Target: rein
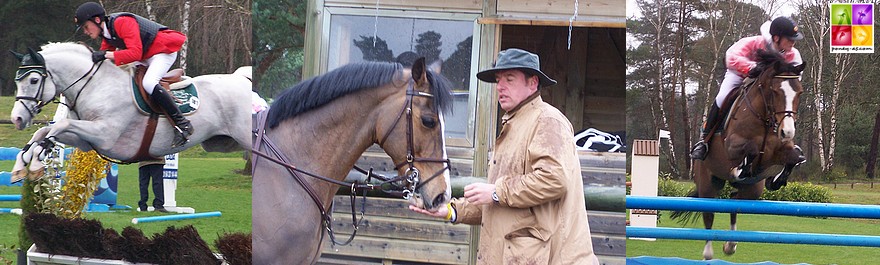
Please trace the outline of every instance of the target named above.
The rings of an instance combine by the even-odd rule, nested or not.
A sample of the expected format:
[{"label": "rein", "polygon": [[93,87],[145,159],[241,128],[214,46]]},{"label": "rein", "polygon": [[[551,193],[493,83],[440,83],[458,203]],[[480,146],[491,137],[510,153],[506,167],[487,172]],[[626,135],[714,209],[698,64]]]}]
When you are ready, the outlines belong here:
[{"label": "rein", "polygon": [[[402,189],[403,198],[408,200],[412,197],[416,190],[426,183],[443,174],[449,167],[449,159],[423,158],[414,157],[413,142],[412,102],[413,96],[434,97],[427,93],[414,91],[412,81],[407,88],[405,103],[397,118],[378,143],[383,145],[405,113],[407,114],[407,142],[408,146],[406,160],[396,165],[395,170],[407,164],[409,167],[404,175],[395,177],[390,179],[372,172],[372,168],[367,171],[355,166],[354,169],[367,175],[367,180],[363,183],[354,182],[350,183],[329,178],[295,167],[287,156],[283,154],[275,143],[265,136],[265,128],[268,111],[260,111],[254,118],[255,125],[253,133],[256,138],[251,152],[258,156],[252,159],[252,169],[256,167],[259,156],[285,168],[299,185],[304,189],[318,208],[322,217],[322,225],[327,232],[333,246],[338,245],[346,246],[352,242],[365,215],[366,191],[378,189],[387,184],[394,185],[395,182],[403,181],[407,183]],[[301,174],[336,185],[350,188],[351,209],[352,225],[354,229],[352,233],[346,241],[342,242],[337,241],[332,226],[332,211],[333,205],[331,200],[331,210],[326,209],[312,186],[308,185]],[[418,169],[414,166],[414,162],[431,162],[446,163],[445,167],[433,175],[424,182],[420,182]],[[359,221],[356,215],[356,205],[357,191],[362,191],[361,217]],[[371,177],[382,181],[378,184],[370,184]],[[260,151],[265,144],[267,151]],[[321,233],[322,241],[325,234]]]}]

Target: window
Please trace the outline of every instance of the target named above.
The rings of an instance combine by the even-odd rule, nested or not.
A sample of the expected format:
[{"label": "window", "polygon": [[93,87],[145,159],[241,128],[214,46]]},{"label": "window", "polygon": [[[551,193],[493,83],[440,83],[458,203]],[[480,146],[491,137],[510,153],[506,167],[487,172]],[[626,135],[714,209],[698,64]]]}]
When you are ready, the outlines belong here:
[{"label": "window", "polygon": [[447,143],[456,146],[472,146],[475,98],[476,90],[476,53],[479,41],[478,27],[475,22],[477,15],[468,15],[420,12],[381,11],[377,20],[374,10],[335,8],[327,8],[330,15],[329,25],[325,24],[326,41],[323,45],[325,53],[324,58],[327,71],[349,63],[368,61],[398,62],[408,68],[416,58],[425,57],[429,68],[440,73],[453,84],[455,100],[452,113],[445,116]]}]

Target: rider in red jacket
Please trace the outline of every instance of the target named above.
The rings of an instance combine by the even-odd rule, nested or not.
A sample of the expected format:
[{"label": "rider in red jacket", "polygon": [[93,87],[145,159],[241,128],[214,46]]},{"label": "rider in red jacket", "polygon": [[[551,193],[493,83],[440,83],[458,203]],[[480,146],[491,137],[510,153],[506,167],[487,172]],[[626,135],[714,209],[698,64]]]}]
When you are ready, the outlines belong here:
[{"label": "rider in red jacket", "polygon": [[796,23],[788,17],[779,17],[770,22],[765,22],[761,27],[761,35],[743,38],[732,45],[726,52],[726,62],[727,70],[725,77],[720,86],[719,91],[711,107],[701,131],[701,140],[695,144],[691,153],[691,158],[703,160],[708,153],[708,134],[722,118],[720,116],[720,108],[730,92],[735,88],[741,85],[745,77],[757,77],[763,70],[756,62],[758,50],[776,51],[780,53],[786,62],[796,66],[803,63],[800,53],[794,46],[795,41],[802,39],[803,35],[799,32]]},{"label": "rider in red jacket", "polygon": [[153,103],[163,109],[177,132],[171,147],[181,146],[188,142],[188,138],[194,130],[190,122],[182,115],[170,94],[159,85],[159,81],[176,60],[178,52],[186,40],[186,36],[178,31],[171,30],[167,27],[134,14],[121,12],[105,15],[105,10],[100,4],[93,2],[87,2],[77,7],[75,21],[79,27],[83,28],[85,34],[94,39],[102,38],[101,50],[93,52],[92,58],[95,63],[108,59],[113,60],[116,65],[121,65],[135,62],[148,67],[143,80],[143,85]]}]

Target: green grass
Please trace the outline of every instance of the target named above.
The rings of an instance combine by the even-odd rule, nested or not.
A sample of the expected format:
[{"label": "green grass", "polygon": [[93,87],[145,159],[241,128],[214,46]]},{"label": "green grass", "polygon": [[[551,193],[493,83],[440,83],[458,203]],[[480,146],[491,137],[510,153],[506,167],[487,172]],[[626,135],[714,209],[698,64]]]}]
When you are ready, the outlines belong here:
[{"label": "green grass", "polygon": [[[236,158],[195,158],[183,157],[181,161],[176,199],[179,206],[192,207],[198,212],[221,211],[223,217],[138,224],[134,226],[142,230],[148,235],[162,232],[169,226],[193,225],[208,244],[214,249],[213,243],[220,235],[227,232],[242,232],[249,233],[251,229],[251,178],[232,172],[241,169],[244,160]],[[137,178],[137,165],[120,165],[120,175],[118,189],[118,204],[136,207],[139,196]],[[16,215],[2,214],[0,218],[0,237],[0,249],[6,248],[8,250],[0,251],[0,265],[4,259],[13,260],[15,255],[8,249],[17,244],[18,240],[17,229],[20,218]],[[85,218],[99,220],[106,226],[121,232],[123,227],[132,226],[131,218],[153,216],[158,214],[133,211],[124,211],[109,213],[86,213]],[[21,188],[0,186],[0,194],[20,194]],[[0,207],[18,208],[17,203],[0,202]],[[11,168],[11,161],[4,161],[0,163],[0,168]]]},{"label": "green grass", "polygon": [[[242,232],[249,233],[251,229],[251,177],[235,173],[246,165],[241,152],[225,153],[207,153],[199,145],[181,153],[178,189],[176,195],[177,205],[185,207],[193,207],[198,212],[221,211],[222,217],[150,223],[134,225],[148,235],[162,232],[169,226],[193,225],[211,248],[219,235],[229,232]],[[0,264],[13,264],[15,260],[14,248],[18,248],[18,228],[21,216],[0,213]],[[137,177],[137,165],[119,165],[118,204],[136,207],[139,196]],[[132,226],[131,218],[153,216],[158,214],[133,211],[124,211],[109,213],[86,213],[85,218],[100,220],[106,226],[120,231],[127,226]],[[0,124],[0,147],[22,147],[42,124],[34,125],[22,131],[15,130],[11,124]],[[0,120],[8,120],[14,101],[12,97],[0,97]],[[21,187],[0,186],[0,194],[21,194]],[[54,112],[54,105],[50,105],[36,119],[49,120]],[[0,171],[11,171],[13,161],[0,161]],[[20,208],[17,202],[0,202],[0,208]]]},{"label": "green grass", "polygon": [[[729,256],[722,253],[722,242],[714,242],[713,247],[716,259],[746,263],[768,261],[783,263],[838,264],[865,264],[867,257],[880,257],[880,248],[779,244],[739,242],[736,254]],[[837,218],[821,219],[817,218],[765,215],[739,214],[737,220],[737,230],[841,234],[867,235],[880,236],[880,220]],[[696,260],[701,260],[704,241],[659,239],[654,242],[628,239],[626,249],[627,257],[646,256],[677,257]],[[849,185],[841,186],[832,190],[835,203],[868,204],[876,204],[880,199],[880,185],[873,189],[863,184],[851,189]],[[669,227],[703,228],[702,219],[692,224],[683,225],[669,219],[669,211],[663,211],[658,226]],[[729,229],[729,214],[716,214],[714,225],[714,229]]]}]

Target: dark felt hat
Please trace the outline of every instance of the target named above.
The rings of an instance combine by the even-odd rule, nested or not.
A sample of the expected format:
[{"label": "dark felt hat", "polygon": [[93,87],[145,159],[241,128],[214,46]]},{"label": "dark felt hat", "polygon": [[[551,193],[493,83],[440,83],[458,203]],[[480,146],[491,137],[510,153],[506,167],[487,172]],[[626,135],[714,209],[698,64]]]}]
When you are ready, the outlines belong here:
[{"label": "dark felt hat", "polygon": [[501,51],[495,64],[492,68],[481,71],[477,73],[477,78],[485,82],[496,83],[495,73],[499,71],[506,70],[517,69],[532,73],[539,77],[539,87],[543,87],[553,85],[557,83],[556,81],[550,78],[540,70],[540,66],[539,57],[535,54],[521,49],[512,48]]}]

